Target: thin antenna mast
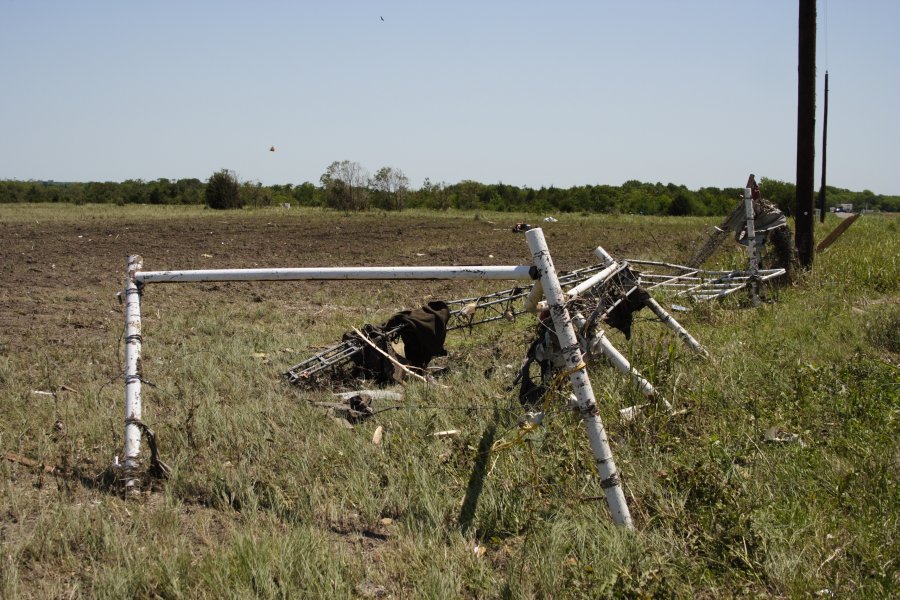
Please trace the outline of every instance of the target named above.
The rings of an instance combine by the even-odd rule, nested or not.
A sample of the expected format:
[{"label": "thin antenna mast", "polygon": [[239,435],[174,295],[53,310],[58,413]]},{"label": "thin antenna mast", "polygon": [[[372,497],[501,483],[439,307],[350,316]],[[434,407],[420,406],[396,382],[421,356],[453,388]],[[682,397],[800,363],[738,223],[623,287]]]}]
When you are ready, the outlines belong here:
[{"label": "thin antenna mast", "polygon": [[826,199],[826,176],[827,142],[828,108],[828,96],[829,88],[828,86],[829,76],[826,70],[824,84],[824,101],[823,124],[822,159],[821,186],[818,200],[820,215],[820,223],[824,223],[825,219]]}]

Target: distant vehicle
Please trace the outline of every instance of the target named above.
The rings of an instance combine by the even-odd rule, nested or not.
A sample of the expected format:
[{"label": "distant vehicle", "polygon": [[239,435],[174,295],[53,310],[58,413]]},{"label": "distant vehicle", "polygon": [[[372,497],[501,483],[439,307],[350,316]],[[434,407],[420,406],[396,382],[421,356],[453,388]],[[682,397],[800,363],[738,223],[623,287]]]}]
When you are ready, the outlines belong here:
[{"label": "distant vehicle", "polygon": [[853,212],[853,203],[842,203],[833,208],[834,212],[846,212],[848,213]]}]

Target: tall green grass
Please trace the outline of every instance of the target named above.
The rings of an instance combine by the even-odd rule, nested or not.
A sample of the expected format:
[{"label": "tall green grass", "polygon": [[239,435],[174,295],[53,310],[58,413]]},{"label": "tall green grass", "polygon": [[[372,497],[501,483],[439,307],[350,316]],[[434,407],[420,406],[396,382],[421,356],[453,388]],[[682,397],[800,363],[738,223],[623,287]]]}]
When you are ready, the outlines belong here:
[{"label": "tall green grass", "polygon": [[[530,319],[450,335],[446,374],[438,387],[409,382],[401,405],[349,430],[309,401],[331,400],[329,390],[301,391],[278,378],[287,365],[365,321],[377,322],[422,298],[414,286],[344,285],[337,294],[322,286],[248,285],[147,287],[144,305],[144,418],[156,431],[172,476],[137,499],[125,500],[116,490],[91,481],[122,451],[119,330],[77,342],[0,355],[0,448],[75,470],[76,477],[58,478],[6,461],[0,467],[0,594],[9,597],[428,597],[528,598],[801,596],[888,597],[898,588],[898,324],[900,320],[900,241],[893,218],[863,217],[795,283],[755,309],[740,297],[675,315],[711,353],[710,361],[698,360],[665,329],[641,315],[630,342],[613,332],[613,341],[677,408],[674,416],[651,407],[635,422],[622,422],[617,411],[641,399],[631,383],[603,364],[592,365],[590,373],[637,528],[629,533],[611,525],[583,431],[561,395],[550,404],[544,427],[495,452],[494,442],[517,440],[518,404],[508,386],[533,331]],[[581,217],[576,227],[607,233],[612,252],[664,259],[703,230],[706,220]],[[135,220],[176,218],[165,209],[105,207]],[[453,213],[447,220],[460,244],[473,217]],[[76,390],[49,397],[31,393],[65,384]],[[794,442],[769,441],[771,428],[799,436]],[[591,246],[576,248],[559,249],[562,256],[586,255]],[[655,232],[630,248],[626,240],[645,230]],[[237,218],[271,218],[265,211],[243,211]],[[433,431],[461,429],[457,437],[435,438]],[[370,441],[378,425],[386,431],[381,445]],[[386,261],[397,249],[382,249],[373,258]],[[380,219],[378,215],[351,215],[346,219]]]}]

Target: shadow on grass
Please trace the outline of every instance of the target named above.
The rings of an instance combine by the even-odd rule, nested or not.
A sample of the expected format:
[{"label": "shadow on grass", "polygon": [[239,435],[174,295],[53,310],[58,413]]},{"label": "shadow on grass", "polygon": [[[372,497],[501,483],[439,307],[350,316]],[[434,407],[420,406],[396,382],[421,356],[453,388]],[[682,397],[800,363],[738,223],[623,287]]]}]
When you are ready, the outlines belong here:
[{"label": "shadow on grass", "polygon": [[[68,488],[69,484],[76,483],[85,488],[115,496],[124,497],[125,493],[124,479],[110,467],[99,473],[94,475],[87,474],[78,467],[58,466],[38,461],[13,452],[7,452],[2,456],[7,461],[19,465],[25,469],[41,476],[51,476],[63,482]],[[160,480],[159,476],[149,471],[145,474],[139,474],[135,477],[151,486]]]},{"label": "shadow on grass", "polygon": [[481,436],[473,469],[467,487],[466,493],[458,519],[460,531],[464,534],[468,533],[474,520],[479,499],[482,492],[489,462],[491,450],[496,436],[497,425],[499,418],[499,412],[495,409],[489,424]]}]

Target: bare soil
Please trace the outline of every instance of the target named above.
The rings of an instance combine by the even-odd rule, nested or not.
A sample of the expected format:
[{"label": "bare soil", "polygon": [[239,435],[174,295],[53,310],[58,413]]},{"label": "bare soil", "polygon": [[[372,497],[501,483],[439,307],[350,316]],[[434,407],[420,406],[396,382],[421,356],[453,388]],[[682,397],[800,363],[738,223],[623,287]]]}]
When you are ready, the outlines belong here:
[{"label": "bare soil", "polygon": [[[35,347],[41,344],[71,345],[77,336],[105,335],[121,328],[121,310],[116,300],[129,254],[141,254],[146,270],[223,268],[395,265],[511,265],[531,263],[524,237],[509,231],[516,218],[490,221],[467,215],[426,217],[402,215],[244,212],[193,216],[182,219],[82,218],[70,221],[34,222],[0,222],[0,352]],[[545,225],[545,233],[558,269],[573,269],[597,262],[590,252],[603,239],[611,253],[640,250],[646,237],[631,224],[600,226],[596,221],[575,218]],[[391,283],[400,304],[409,298],[466,295],[471,282]],[[244,284],[224,284],[200,288],[217,291],[216,301],[228,301],[229,296],[255,299],[268,288]],[[321,289],[322,283],[291,284],[290,293],[301,293],[303,289]],[[336,298],[353,283],[328,283]]]}]

